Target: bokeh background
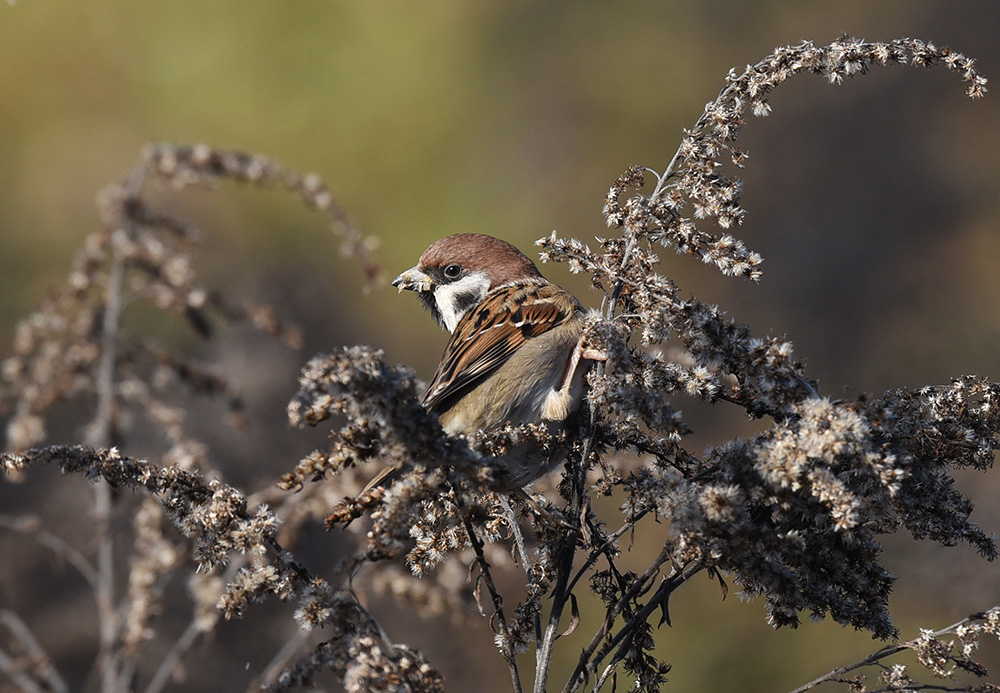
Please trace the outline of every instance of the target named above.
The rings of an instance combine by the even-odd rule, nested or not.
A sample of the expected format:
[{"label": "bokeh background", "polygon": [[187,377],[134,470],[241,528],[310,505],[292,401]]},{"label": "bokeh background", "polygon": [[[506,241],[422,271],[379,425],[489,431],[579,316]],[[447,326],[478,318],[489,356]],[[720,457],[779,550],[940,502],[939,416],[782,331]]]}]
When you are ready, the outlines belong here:
[{"label": "bokeh background", "polygon": [[[975,57],[986,76],[1000,81],[1000,4],[993,0],[772,1],[485,2],[481,0],[322,2],[19,0],[0,9],[0,341],[66,275],[73,253],[98,223],[96,192],[128,171],[146,142],[200,143],[267,154],[298,170],[319,172],[360,228],[379,239],[378,257],[389,277],[409,266],[432,240],[461,230],[497,234],[524,248],[553,229],[589,242],[606,231],[600,209],[611,181],[631,163],[662,169],[729,69],[756,61],[776,46],[808,39],[824,45],[843,32],[875,41],[910,35],[935,41]],[[744,200],[749,216],[737,234],[766,258],[761,285],[724,277],[689,258],[665,253],[663,270],[687,290],[724,308],[759,334],[787,333],[825,394],[836,396],[947,382],[954,374],[975,373],[1000,378],[1000,156],[1000,93],[969,101],[960,80],[941,66],[927,71],[897,65],[834,86],[805,74],[774,91],[771,117],[751,120],[739,144],[749,151]],[[239,334],[202,345],[170,321],[148,326],[173,345],[221,363],[247,397],[253,433],[204,431],[229,479],[256,489],[290,467],[318,440],[285,430],[284,409],[302,362],[314,353],[340,344],[373,343],[426,378],[432,373],[445,337],[412,300],[385,286],[365,293],[359,268],[343,258],[323,219],[282,194],[225,185],[163,198],[207,233],[199,265],[206,283],[269,302],[306,330],[304,351],[255,349]],[[764,622],[763,604],[727,599],[706,579],[691,584],[672,601],[672,627],[660,629],[661,650],[674,667],[669,690],[783,691],[878,648],[868,637],[826,622],[774,633]],[[885,562],[900,577],[892,601],[897,625],[912,637],[918,626],[940,627],[1000,602],[1000,571],[966,547],[923,546],[901,536],[887,542]],[[70,572],[10,535],[0,535],[0,604],[26,615],[71,680],[83,687],[93,648],[93,606],[80,591],[55,580]],[[402,618],[389,621],[391,637],[423,648],[449,678],[449,690],[506,690],[507,674],[484,625]],[[266,628],[271,611],[229,629],[262,629],[251,648],[230,650],[226,633],[196,652],[220,677],[213,682],[202,666],[175,690],[239,690],[288,632]],[[0,482],[0,512],[87,513],[87,484],[40,473],[15,486]],[[739,412],[679,402],[695,424],[695,450],[748,430]],[[975,517],[986,529],[1000,529],[996,472],[961,479],[978,504]],[[305,549],[319,572],[333,561],[335,539],[319,533]],[[600,298],[558,265],[545,272],[593,305]],[[68,424],[52,437],[71,441],[80,432]],[[1000,677],[996,644],[983,651]],[[567,646],[560,667],[572,661],[576,649]]]}]

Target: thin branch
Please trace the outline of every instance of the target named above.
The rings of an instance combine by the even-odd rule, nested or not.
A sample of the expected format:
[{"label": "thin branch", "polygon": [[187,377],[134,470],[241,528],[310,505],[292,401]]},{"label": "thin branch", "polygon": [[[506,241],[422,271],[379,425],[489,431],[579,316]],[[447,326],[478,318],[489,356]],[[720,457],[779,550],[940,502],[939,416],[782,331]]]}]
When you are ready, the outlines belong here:
[{"label": "thin branch", "polygon": [[[46,684],[45,690],[55,693],[68,693],[69,687],[52,663],[50,659],[28,626],[15,612],[5,609],[0,611],[0,621],[18,642],[32,665],[32,669]],[[26,690],[43,690],[36,684],[35,679],[20,671],[19,663],[4,652],[0,652],[0,670],[6,671]]]},{"label": "thin branch", "polygon": [[166,654],[145,689],[145,693],[160,693],[169,682],[179,663],[183,657],[195,642],[198,636],[202,631],[197,618],[191,621]]},{"label": "thin branch", "polygon": [[570,582],[568,590],[572,591],[578,582],[601,556],[609,552],[619,539],[627,533],[635,528],[635,525],[646,515],[651,512],[652,508],[646,508],[641,511],[633,515],[628,522],[624,524],[606,538],[606,540],[598,547],[592,550]]},{"label": "thin branch", "polygon": [[891,656],[908,649],[907,644],[904,643],[887,646],[863,659],[855,663],[838,667],[824,675],[817,678],[790,691],[790,693],[802,693],[815,687],[827,681],[835,680],[842,675],[863,667],[872,665],[887,657]]},{"label": "thin branch", "polygon": [[287,665],[296,653],[302,649],[308,640],[310,635],[309,631],[299,629],[294,635],[285,642],[268,664],[264,667],[262,672],[246,690],[251,691],[258,691],[267,685],[274,682],[280,673]]},{"label": "thin branch", "polygon": [[[119,236],[126,234],[122,228],[112,234],[112,257],[106,291],[101,339],[101,355],[96,379],[97,411],[88,431],[87,442],[96,447],[107,447],[111,444],[112,426],[115,404],[115,364],[118,342],[118,329],[122,304],[124,260]],[[99,617],[99,652],[98,656],[101,686],[104,693],[117,693],[114,651],[119,627],[117,614],[114,605],[114,537],[111,529],[113,509],[112,489],[106,484],[95,484],[94,488],[95,500],[95,535],[97,539],[97,569],[99,580],[95,591]]]},{"label": "thin branch", "polygon": [[[916,650],[921,642],[921,638],[916,638],[902,643],[898,643],[884,647],[863,659],[851,664],[838,667],[819,677],[790,691],[789,693],[803,693],[827,681],[836,680],[845,674],[867,666],[875,665],[885,658],[890,657],[907,649]],[[940,630],[930,633],[929,637],[936,638],[947,634],[954,633],[956,629],[985,619],[985,614],[989,611],[1000,608],[1000,606],[996,606],[983,612],[978,612]]]},{"label": "thin branch", "polygon": [[[523,689],[517,664],[510,629],[503,610],[503,599],[496,587],[490,571],[490,565],[485,557],[483,549],[484,545],[476,533],[466,512],[464,525],[476,556],[476,561],[480,568],[480,576],[484,581],[490,594],[500,631],[500,651],[509,668],[513,689],[517,693],[522,693]],[[459,511],[464,512],[460,505]]]},{"label": "thin branch", "polygon": [[73,566],[95,591],[99,583],[99,577],[97,572],[86,556],[60,537],[42,528],[40,518],[30,515],[14,516],[0,515],[0,526],[34,538],[40,544],[48,548],[59,557]]},{"label": "thin branch", "polygon": [[558,636],[561,615],[567,601],[568,589],[568,576],[572,568],[575,551],[576,535],[567,531],[560,554],[557,583],[552,593],[552,605],[550,609],[549,618],[541,642],[536,645],[536,669],[533,693],[545,693],[554,643]]},{"label": "thin branch", "polygon": [[569,531],[564,528],[559,553],[556,584],[552,592],[552,603],[547,624],[541,642],[536,644],[536,669],[533,693],[545,693],[550,670],[554,645],[559,636],[561,616],[571,593],[569,583],[575,557],[577,540],[581,532],[586,505],[586,471],[595,435],[595,412],[591,410],[589,427],[578,463],[571,460],[566,461],[567,477],[570,482],[568,505],[569,515],[577,523]]},{"label": "thin branch", "polygon": [[6,652],[0,649],[0,672],[4,672],[19,688],[22,693],[45,693],[42,687],[30,676],[26,674],[21,663]]},{"label": "thin branch", "polygon": [[611,650],[617,647],[617,651],[596,683],[594,690],[598,690],[624,657],[635,633],[648,619],[657,608],[665,608],[665,600],[681,585],[702,569],[701,564],[691,564],[679,573],[674,574],[662,583],[655,594],[643,605],[612,639],[592,658],[592,667],[595,671],[597,666]]},{"label": "thin branch", "polygon": [[700,563],[693,563],[663,581],[655,594],[633,615],[601,650],[597,651],[598,646],[604,641],[618,616],[623,612],[627,605],[648,588],[647,584],[657,573],[661,565],[669,559],[669,550],[666,546],[646,571],[635,579],[631,587],[608,612],[606,618],[580,656],[578,664],[563,690],[566,693],[578,690],[585,680],[587,675],[595,671],[598,664],[625,638],[632,634],[674,590],[703,568]]}]

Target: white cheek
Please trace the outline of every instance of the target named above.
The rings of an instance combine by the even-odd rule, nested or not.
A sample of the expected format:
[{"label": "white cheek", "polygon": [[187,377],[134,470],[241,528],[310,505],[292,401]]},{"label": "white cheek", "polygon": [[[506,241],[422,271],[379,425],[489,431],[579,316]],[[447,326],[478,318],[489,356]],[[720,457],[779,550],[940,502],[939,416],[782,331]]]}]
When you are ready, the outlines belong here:
[{"label": "white cheek", "polygon": [[490,286],[490,281],[487,275],[481,272],[477,272],[468,275],[454,282],[438,285],[434,290],[435,299],[446,329],[453,333],[458,323],[465,313],[484,299],[489,292]]}]

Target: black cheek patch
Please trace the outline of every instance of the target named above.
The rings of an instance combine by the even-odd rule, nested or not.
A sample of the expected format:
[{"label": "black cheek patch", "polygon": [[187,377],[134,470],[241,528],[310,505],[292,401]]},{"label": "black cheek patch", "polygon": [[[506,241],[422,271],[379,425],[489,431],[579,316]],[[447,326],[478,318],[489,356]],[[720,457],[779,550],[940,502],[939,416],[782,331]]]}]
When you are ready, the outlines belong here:
[{"label": "black cheek patch", "polygon": [[466,312],[479,303],[479,294],[475,292],[461,292],[455,294],[453,298],[454,302],[454,308],[457,314],[464,315]]}]

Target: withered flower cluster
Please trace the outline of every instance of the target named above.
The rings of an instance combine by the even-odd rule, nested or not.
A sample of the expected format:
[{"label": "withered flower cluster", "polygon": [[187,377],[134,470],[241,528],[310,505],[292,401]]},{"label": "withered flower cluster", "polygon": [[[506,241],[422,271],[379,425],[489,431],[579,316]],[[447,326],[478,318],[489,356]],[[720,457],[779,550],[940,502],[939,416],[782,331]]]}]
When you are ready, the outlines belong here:
[{"label": "withered flower cluster", "polygon": [[[317,671],[331,671],[358,690],[384,690],[406,680],[426,691],[440,688],[440,675],[417,653],[390,642],[352,594],[308,573],[278,542],[279,529],[292,536],[310,518],[321,517],[336,501],[336,495],[263,493],[251,497],[218,480],[204,444],[188,436],[184,407],[171,403],[178,393],[222,399],[237,425],[244,414],[236,388],[209,368],[177,355],[147,336],[135,337],[122,328],[122,313],[131,305],[145,303],[183,317],[198,336],[210,336],[216,324],[245,323],[294,347],[302,341],[297,328],[282,321],[271,307],[247,303],[235,304],[201,285],[193,269],[193,247],[201,234],[184,220],[152,210],[150,189],[163,184],[179,189],[232,180],[259,186],[284,188],[330,218],[345,254],[359,261],[368,280],[379,278],[368,242],[341,211],[318,176],[301,176],[263,156],[198,147],[147,146],[130,176],[101,193],[99,205],[105,225],[85,240],[66,284],[16,328],[13,353],[3,361],[0,403],[11,413],[7,425],[7,452],[0,460],[4,475],[19,479],[28,467],[51,463],[96,481],[94,505],[98,549],[89,557],[41,527],[33,517],[0,517],[0,527],[34,537],[78,569],[96,595],[100,635],[96,673],[103,691],[133,691],[138,669],[151,672],[145,691],[160,691],[170,682],[190,649],[217,625],[219,615],[236,618],[267,595],[298,602],[295,618],[304,630],[328,627],[325,643],[303,656],[295,649],[277,660],[277,666],[258,674],[257,682],[282,691],[307,685]],[[0,648],[0,671],[24,690],[71,690],[21,616],[4,608],[5,638]],[[157,666],[143,662],[166,604],[165,588],[172,576],[187,575],[192,621]],[[78,398],[94,402],[94,416],[85,427],[86,446],[31,447],[45,436],[45,417],[57,404]],[[156,464],[124,455],[116,447],[140,432],[142,420],[167,443]],[[132,514],[125,594],[116,594],[116,525]],[[112,489],[131,489],[149,496],[136,507],[115,508]]]},{"label": "withered flower cluster", "polygon": [[[728,275],[759,281],[761,258],[728,232],[743,220],[740,181],[723,174],[723,160],[742,168],[747,155],[733,145],[748,114],[767,115],[769,91],[797,73],[819,73],[835,83],[881,64],[941,65],[960,74],[973,98],[985,94],[985,80],[966,56],[915,39],[871,43],[844,36],[826,47],[805,43],[781,48],[741,73],[732,72],[662,173],[635,166],[613,183],[603,209],[610,232],[592,245],[552,235],[539,241],[543,258],[587,275],[604,298],[584,331],[587,345],[608,356],[591,371],[585,408],[557,438],[532,425],[485,432],[471,440],[449,438],[420,404],[420,387],[411,370],[388,364],[378,349],[351,346],[309,361],[287,413],[297,427],[335,421],[329,444],[311,453],[280,479],[278,491],[249,496],[199,475],[209,469],[204,450],[183,434],[181,413],[157,402],[165,378],[143,378],[143,360],[200,391],[229,394],[229,385],[146,342],[126,342],[117,329],[122,295],[143,294],[207,332],[210,308],[226,318],[247,317],[286,339],[295,332],[261,309],[236,310],[198,285],[187,252],[190,229],[146,210],[141,192],[147,178],[154,175],[182,185],[221,177],[287,187],[332,216],[344,234],[346,248],[374,276],[367,245],[315,178],[298,176],[265,159],[202,148],[152,148],[131,177],[104,197],[106,229],[88,242],[63,293],[18,328],[14,355],[4,365],[5,391],[13,409],[8,440],[21,450],[41,440],[45,412],[56,401],[86,392],[100,401],[88,442],[98,447],[41,448],[2,457],[8,474],[47,461],[118,487],[141,489],[153,499],[136,514],[128,619],[112,614],[106,649],[135,651],[154,624],[159,574],[181,570],[190,556],[201,571],[192,584],[194,634],[214,628],[211,603],[231,618],[268,595],[297,602],[296,620],[305,631],[326,625],[322,642],[304,655],[290,654],[257,681],[280,691],[307,684],[320,670],[333,671],[348,691],[440,691],[442,678],[416,651],[393,643],[355,597],[351,586],[364,582],[428,614],[477,606],[488,618],[514,690],[596,690],[622,679],[638,691],[660,691],[671,665],[654,655],[655,627],[669,620],[669,601],[692,575],[707,574],[765,601],[773,626],[796,626],[803,615],[831,618],[884,639],[897,636],[887,605],[894,578],[879,562],[881,536],[904,529],[917,539],[971,544],[989,561],[997,557],[995,540],[970,521],[971,503],[954,488],[953,470],[991,468],[1000,440],[1000,384],[968,375],[945,385],[835,401],[821,394],[784,338],[756,336],[717,307],[689,296],[658,270],[663,247],[697,257]],[[801,687],[802,691],[910,648],[936,676],[950,676],[956,668],[985,676],[972,656],[982,634],[997,636],[997,608],[884,650]],[[738,407],[764,424],[762,432],[696,454],[683,445],[688,428],[674,403],[681,396]],[[358,550],[340,564],[350,584],[340,585],[311,574],[282,544],[308,520],[318,517],[355,535]],[[506,493],[498,454],[527,437],[566,459],[562,473],[519,493]],[[110,447],[123,439],[118,413],[130,407],[142,410],[175,444],[158,465],[133,459]],[[626,540],[640,524],[656,522],[661,543],[643,570],[625,569]],[[590,634],[567,681],[554,682],[552,664],[560,634],[580,629]],[[888,691],[919,688],[902,665],[882,668]],[[606,617],[587,624],[577,603],[589,592],[602,602]],[[494,574],[520,566],[524,575],[517,594],[504,592]],[[52,669],[37,665],[19,674],[58,689]],[[178,546],[164,534],[164,518],[178,527],[188,543]],[[617,514],[594,510],[598,496],[618,499]],[[184,654],[182,645],[153,676],[165,677]],[[525,682],[522,669],[527,651],[534,655],[534,681]],[[388,469],[383,482],[361,487],[381,466]]]}]

